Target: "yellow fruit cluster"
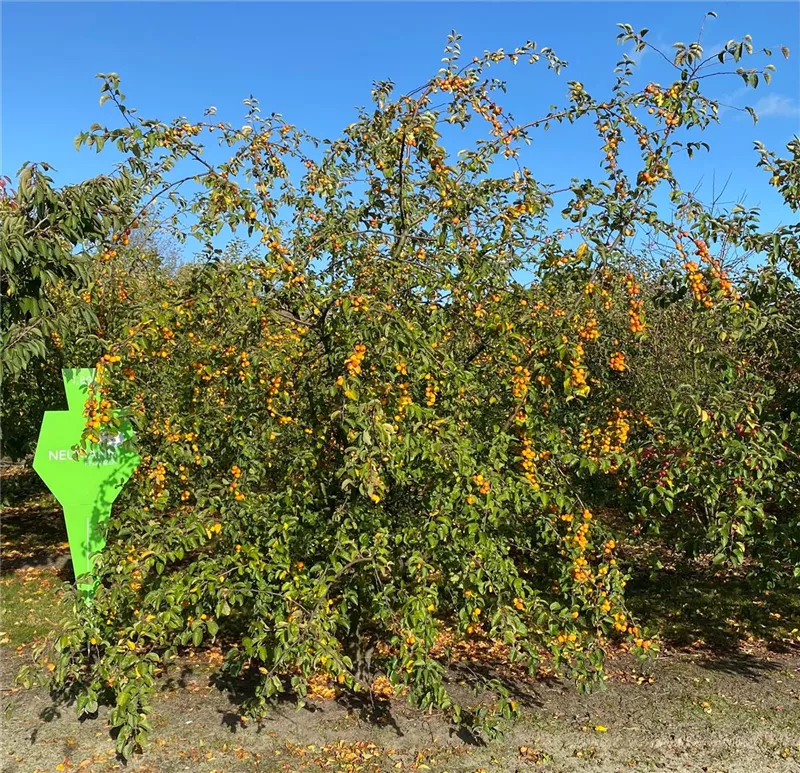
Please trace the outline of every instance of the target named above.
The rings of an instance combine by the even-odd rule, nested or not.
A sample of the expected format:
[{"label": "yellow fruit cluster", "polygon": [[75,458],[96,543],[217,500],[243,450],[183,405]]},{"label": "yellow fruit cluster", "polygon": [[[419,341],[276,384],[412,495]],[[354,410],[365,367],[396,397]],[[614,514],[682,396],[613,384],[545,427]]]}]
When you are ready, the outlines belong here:
[{"label": "yellow fruit cluster", "polygon": [[345,366],[348,372],[352,376],[356,376],[361,374],[362,370],[362,363],[366,353],[366,346],[362,344],[357,344],[351,354],[345,361]]},{"label": "yellow fruit cluster", "polygon": [[639,299],[640,287],[635,281],[632,273],[626,274],[624,285],[626,294],[628,295],[628,307],[629,327],[632,333],[637,334],[644,332],[645,326],[642,316],[644,307],[644,303]]},{"label": "yellow fruit cluster", "polygon": [[522,399],[528,393],[531,376],[530,372],[527,368],[517,365],[514,369],[513,375],[511,376],[512,386],[512,393],[515,398]]},{"label": "yellow fruit cluster", "polygon": [[690,289],[695,300],[700,303],[709,308],[714,304],[708,294],[708,287],[705,281],[705,278],[697,262],[689,260],[685,262],[684,267],[686,271]]},{"label": "yellow fruit cluster", "polygon": [[630,424],[628,420],[631,415],[631,411],[615,408],[608,420],[605,427],[597,427],[592,430],[587,429],[583,431],[580,447],[594,462],[611,453],[623,453],[630,431]]},{"label": "yellow fruit cluster", "polygon": [[477,474],[473,476],[473,481],[479,489],[479,493],[484,495],[489,493],[491,486],[490,481],[486,480],[482,474]]},{"label": "yellow fruit cluster", "polygon": [[408,382],[403,382],[398,385],[400,392],[400,396],[398,402],[397,410],[394,416],[395,423],[401,421],[405,415],[407,407],[413,403],[413,400],[409,392],[409,388],[410,386]]},{"label": "yellow fruit cluster", "polygon": [[538,452],[534,449],[533,444],[530,438],[523,437],[520,454],[522,458],[521,466],[525,477],[535,490],[539,490],[540,486],[536,473],[536,461],[545,461],[551,457],[551,451],[544,451]]},{"label": "yellow fruit cluster", "polygon": [[427,407],[432,407],[435,403],[437,398],[436,385],[430,373],[425,374],[426,383],[425,392],[425,399]]},{"label": "yellow fruit cluster", "polygon": [[577,331],[581,340],[589,342],[595,341],[600,338],[601,333],[598,327],[598,323],[594,309],[587,309],[585,320],[578,326]]},{"label": "yellow fruit cluster", "polygon": [[355,296],[352,300],[352,305],[351,307],[354,312],[359,312],[366,313],[369,309],[369,300],[362,296]]},{"label": "yellow fruit cluster", "polygon": [[584,395],[588,394],[590,388],[587,382],[588,371],[583,363],[584,349],[582,343],[577,343],[573,349],[573,356],[570,360],[570,367],[567,382],[569,388],[578,394]]},{"label": "yellow fruit cluster", "polygon": [[613,370],[620,372],[626,371],[627,367],[624,354],[618,351],[611,356],[609,363],[609,367]]}]

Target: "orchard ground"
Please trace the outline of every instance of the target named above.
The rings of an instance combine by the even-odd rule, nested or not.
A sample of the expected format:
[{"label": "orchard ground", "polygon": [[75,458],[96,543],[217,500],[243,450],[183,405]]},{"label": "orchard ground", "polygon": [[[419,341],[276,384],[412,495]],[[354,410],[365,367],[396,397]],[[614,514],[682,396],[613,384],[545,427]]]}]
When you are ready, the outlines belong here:
[{"label": "orchard ground", "polygon": [[[180,771],[234,773],[241,771],[368,771],[421,770],[458,772],[543,770],[612,772],[660,770],[718,772],[800,771],[800,598],[777,589],[765,593],[750,586],[746,569],[719,571],[702,562],[686,563],[642,547],[620,553],[636,570],[628,592],[632,609],[658,625],[663,645],[658,658],[642,669],[623,652],[610,653],[606,689],[585,696],[544,670],[535,681],[515,675],[487,642],[467,641],[450,673],[451,688],[469,702],[470,673],[490,671],[507,677],[525,713],[503,738],[483,745],[455,733],[446,718],[411,710],[402,699],[388,699],[376,694],[355,705],[322,685],[305,708],[298,710],[291,700],[279,702],[264,723],[241,720],[238,707],[247,685],[216,684],[210,672],[221,656],[219,649],[188,650],[163,679],[153,710],[153,744],[125,765],[116,756],[103,707],[96,718],[79,721],[72,707],[54,706],[44,689],[24,690],[13,683],[18,666],[30,660],[33,647],[58,629],[65,584],[72,580],[62,513],[28,469],[16,467],[3,470],[2,549],[2,764],[2,773],[28,773],[72,770],[86,773],[122,770],[157,773]],[[657,580],[650,580],[649,566],[655,558],[663,564]]]}]

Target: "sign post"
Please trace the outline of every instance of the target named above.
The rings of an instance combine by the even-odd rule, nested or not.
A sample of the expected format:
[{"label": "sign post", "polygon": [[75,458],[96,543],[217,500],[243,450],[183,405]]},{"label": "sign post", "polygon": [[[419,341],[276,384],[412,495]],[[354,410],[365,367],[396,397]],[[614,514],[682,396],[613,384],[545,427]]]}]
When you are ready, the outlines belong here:
[{"label": "sign post", "polygon": [[132,429],[127,424],[111,433],[101,433],[100,441],[83,451],[76,449],[86,424],[84,409],[90,386],[94,380],[96,371],[92,368],[64,369],[62,373],[68,404],[68,411],[47,411],[44,416],[32,466],[63,507],[74,572],[79,590],[88,599],[93,596],[96,584],[91,578],[95,554],[105,547],[105,525],[110,516],[112,504],[138,464],[139,458],[126,442],[132,435]]}]

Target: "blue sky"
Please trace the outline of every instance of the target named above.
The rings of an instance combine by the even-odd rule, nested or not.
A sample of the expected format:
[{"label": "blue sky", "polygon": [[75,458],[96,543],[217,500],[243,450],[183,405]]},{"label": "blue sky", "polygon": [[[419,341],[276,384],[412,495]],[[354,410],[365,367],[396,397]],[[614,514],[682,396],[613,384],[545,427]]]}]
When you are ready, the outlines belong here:
[{"label": "blue sky", "polygon": [[[778,151],[800,130],[800,82],[796,57],[800,56],[800,5],[790,2],[708,2],[546,3],[383,3],[3,2],[0,8],[2,38],[2,129],[0,173],[13,176],[25,160],[47,161],[56,167],[56,181],[66,184],[111,169],[112,155],[74,150],[73,138],[92,123],[117,121],[110,105],[100,109],[96,72],[119,72],[129,103],[145,117],[200,119],[206,106],[217,106],[219,120],[239,121],[244,115],[243,97],[257,95],[265,112],[275,111],[319,137],[337,136],[355,117],[355,106],[368,104],[371,84],[376,79],[392,78],[401,92],[419,86],[438,70],[447,34],[452,28],[461,33],[464,56],[499,47],[510,49],[528,39],[551,48],[570,65],[559,77],[540,66],[497,70],[511,85],[505,103],[520,120],[544,116],[552,103],[564,103],[569,79],[579,80],[598,97],[613,83],[612,69],[623,51],[614,42],[617,21],[651,29],[650,40],[667,51],[675,41],[694,41],[705,11],[714,10],[719,18],[707,20],[703,41],[713,46],[751,33],[755,47],[773,47],[777,72],[770,87],[744,93],[738,77],[709,79],[710,94],[736,106],[753,105],[761,115],[758,125],[735,111],[723,112],[723,123],[706,134],[713,151],[689,163],[673,164],[686,189],[699,185],[701,198],[710,199],[730,177],[723,201],[763,207],[765,226],[793,220],[761,172],[756,171],[752,144],[757,138]],[[573,177],[601,176],[596,138],[591,133],[555,130],[536,141],[524,160],[540,180],[562,184]],[[648,52],[633,85],[672,80],[659,56]],[[777,50],[783,44],[793,51],[785,62]]]}]

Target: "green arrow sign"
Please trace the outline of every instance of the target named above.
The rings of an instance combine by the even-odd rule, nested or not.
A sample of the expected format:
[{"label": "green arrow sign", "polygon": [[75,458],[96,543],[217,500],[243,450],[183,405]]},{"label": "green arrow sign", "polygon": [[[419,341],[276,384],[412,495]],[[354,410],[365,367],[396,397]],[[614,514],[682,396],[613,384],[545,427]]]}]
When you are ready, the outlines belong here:
[{"label": "green arrow sign", "polygon": [[95,583],[86,577],[92,573],[94,555],[105,547],[105,524],[110,516],[112,503],[139,463],[139,458],[126,441],[133,435],[129,424],[100,434],[100,442],[92,444],[83,451],[77,448],[86,424],[84,411],[89,389],[95,377],[95,369],[66,369],[62,372],[68,404],[68,411],[49,411],[45,413],[33,462],[33,467],[63,507],[74,572],[80,590],[87,598],[93,595]]}]

